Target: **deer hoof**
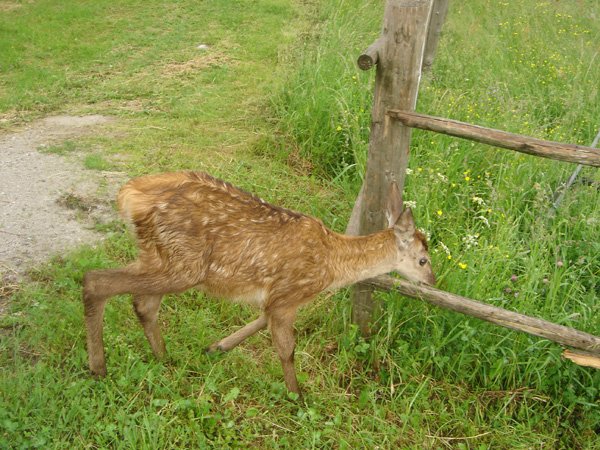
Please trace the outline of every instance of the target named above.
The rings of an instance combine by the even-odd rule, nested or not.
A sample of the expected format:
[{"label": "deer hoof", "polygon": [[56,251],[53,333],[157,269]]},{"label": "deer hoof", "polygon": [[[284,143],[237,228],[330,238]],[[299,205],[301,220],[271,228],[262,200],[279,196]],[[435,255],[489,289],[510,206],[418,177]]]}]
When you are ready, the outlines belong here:
[{"label": "deer hoof", "polygon": [[226,349],[225,349],[217,342],[218,343],[214,343],[204,349],[205,353],[210,354],[220,352],[218,353],[222,353],[226,351]]}]

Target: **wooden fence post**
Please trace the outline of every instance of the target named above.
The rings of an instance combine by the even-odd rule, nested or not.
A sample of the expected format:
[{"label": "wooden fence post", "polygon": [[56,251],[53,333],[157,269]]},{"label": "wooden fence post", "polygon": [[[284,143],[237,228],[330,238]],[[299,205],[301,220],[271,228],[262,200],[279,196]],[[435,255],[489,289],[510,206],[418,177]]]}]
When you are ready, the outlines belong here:
[{"label": "wooden fence post", "polygon": [[[433,0],[388,0],[385,9],[382,34],[359,58],[359,66],[365,70],[375,63],[377,67],[371,129],[366,172],[363,188],[357,200],[355,211],[361,212],[357,234],[368,234],[382,229],[385,223],[384,212],[390,182],[396,182],[402,193],[408,163],[411,128],[387,116],[388,109],[404,109],[412,111],[415,107],[421,72],[423,55]],[[377,307],[372,298],[372,287],[363,283],[355,286],[352,296],[353,306],[353,320],[359,327],[363,335],[370,335],[370,324]]]},{"label": "wooden fence post", "polygon": [[447,13],[449,5],[449,0],[434,0],[431,15],[430,23],[428,29],[428,34],[426,42],[423,60],[423,71],[427,71],[431,68],[437,48],[441,34],[441,32]]}]

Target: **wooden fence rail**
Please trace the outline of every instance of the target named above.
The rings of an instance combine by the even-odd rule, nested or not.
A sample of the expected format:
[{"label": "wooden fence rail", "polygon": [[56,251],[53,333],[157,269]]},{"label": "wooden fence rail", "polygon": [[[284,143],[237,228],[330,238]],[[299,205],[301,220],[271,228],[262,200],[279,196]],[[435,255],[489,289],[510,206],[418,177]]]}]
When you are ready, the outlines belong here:
[{"label": "wooden fence rail", "polygon": [[532,155],[563,161],[598,167],[600,167],[600,149],[595,149],[591,147],[547,141],[494,129],[479,126],[453,120],[416,113],[410,111],[388,110],[388,115],[409,127],[432,131],[475,141],[494,146],[505,148]]},{"label": "wooden fence rail", "polygon": [[501,326],[533,335],[588,352],[596,358],[600,358],[600,337],[596,336],[568,327],[507,310],[460,296],[428,286],[415,284],[388,276],[381,276],[365,281],[377,288],[387,290],[394,290],[404,295],[420,299],[432,304],[493,323]]}]

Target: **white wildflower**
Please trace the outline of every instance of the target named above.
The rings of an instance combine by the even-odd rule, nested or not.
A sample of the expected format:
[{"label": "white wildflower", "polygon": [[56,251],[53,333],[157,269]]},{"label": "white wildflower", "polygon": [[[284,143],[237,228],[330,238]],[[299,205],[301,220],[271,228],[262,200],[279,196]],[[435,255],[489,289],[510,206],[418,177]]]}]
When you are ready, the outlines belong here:
[{"label": "white wildflower", "polygon": [[449,249],[444,243],[440,241],[439,243],[442,248],[447,255],[450,255],[451,253]]},{"label": "white wildflower", "polygon": [[405,200],[404,203],[405,207],[407,207],[412,209],[416,208],[417,205],[416,201]]},{"label": "white wildflower", "polygon": [[405,170],[406,175],[411,175],[413,172],[413,170],[409,168],[406,168],[406,172]]},{"label": "white wildflower", "polygon": [[482,198],[477,196],[474,196],[470,199],[474,202],[481,206],[485,206],[485,202]]},{"label": "white wildflower", "polygon": [[490,226],[489,222],[487,218],[481,215],[476,217],[478,219],[479,219],[489,228]]},{"label": "white wildflower", "polygon": [[431,239],[431,235],[427,230],[420,228],[417,229],[422,233],[422,234],[426,236],[427,241],[429,241]]},{"label": "white wildflower", "polygon": [[468,234],[462,238],[462,240],[468,250],[469,249],[478,245],[478,240],[479,234],[471,235]]}]

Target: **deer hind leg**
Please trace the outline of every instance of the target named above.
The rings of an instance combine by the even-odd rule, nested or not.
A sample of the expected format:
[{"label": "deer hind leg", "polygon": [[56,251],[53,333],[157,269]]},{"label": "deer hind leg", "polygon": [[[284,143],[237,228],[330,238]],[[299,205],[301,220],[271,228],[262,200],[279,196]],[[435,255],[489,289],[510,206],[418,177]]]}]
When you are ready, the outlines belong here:
[{"label": "deer hind leg", "polygon": [[295,393],[300,394],[294,364],[294,359],[295,341],[293,325],[296,315],[296,309],[276,309],[268,312],[269,325],[271,330],[273,342],[276,349],[282,365],[285,383],[288,390]]},{"label": "deer hind leg", "polygon": [[101,286],[96,286],[94,281],[95,275],[99,272],[89,272],[85,275],[83,292],[84,312],[87,334],[87,344],[89,367],[92,374],[102,377],[106,375],[106,366],[103,345],[103,319],[105,306],[109,296],[104,294]]},{"label": "deer hind leg", "polygon": [[206,350],[209,353],[220,351],[225,352],[232,349],[249,337],[266,328],[268,320],[264,313],[260,317],[246,325],[232,334],[210,345]]},{"label": "deer hind leg", "polygon": [[108,298],[116,295],[129,293],[148,296],[156,296],[172,292],[180,292],[190,287],[192,287],[169,279],[165,274],[139,273],[130,268],[126,268],[91,271],[85,275],[84,280],[83,296],[85,320],[87,331],[87,345],[90,371],[96,376],[106,376],[106,367],[103,340],[103,319],[105,306]]},{"label": "deer hind leg", "polygon": [[135,312],[143,328],[146,337],[156,358],[162,359],[166,352],[165,344],[160,332],[160,328],[158,320],[158,313],[163,297],[160,293],[155,295],[134,295],[133,300],[133,304]]}]

